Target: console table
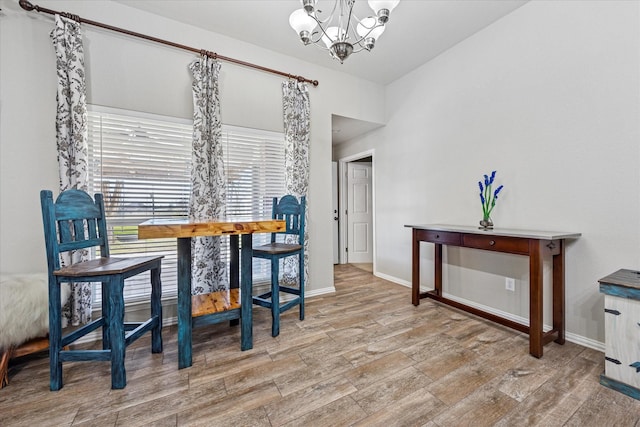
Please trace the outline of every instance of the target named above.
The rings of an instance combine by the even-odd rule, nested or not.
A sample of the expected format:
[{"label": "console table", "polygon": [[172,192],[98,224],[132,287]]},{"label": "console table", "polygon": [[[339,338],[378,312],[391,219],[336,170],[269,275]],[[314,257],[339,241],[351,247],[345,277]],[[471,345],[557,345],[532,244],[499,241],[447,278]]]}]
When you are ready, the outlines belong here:
[{"label": "console table", "polygon": [[[530,339],[530,354],[538,358],[542,357],[544,345],[554,340],[561,345],[565,342],[564,332],[565,327],[564,310],[564,240],[579,238],[580,233],[507,229],[497,229],[486,230],[470,226],[429,224],[425,225],[405,225],[412,230],[412,304],[418,307],[420,298],[429,298],[528,334]],[[445,297],[442,292],[442,245],[472,248],[528,256],[530,273],[529,326],[516,322]],[[553,324],[551,331],[543,332],[543,257],[545,253],[553,256]],[[420,292],[420,242],[429,242],[435,244],[434,259],[435,269],[434,290],[426,292]]]}]

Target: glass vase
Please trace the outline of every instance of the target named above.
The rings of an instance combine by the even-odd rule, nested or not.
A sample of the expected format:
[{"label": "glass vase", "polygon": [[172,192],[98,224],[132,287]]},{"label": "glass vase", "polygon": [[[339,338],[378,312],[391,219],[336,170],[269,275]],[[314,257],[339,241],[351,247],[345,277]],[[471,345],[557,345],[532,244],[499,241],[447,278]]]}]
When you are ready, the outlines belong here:
[{"label": "glass vase", "polygon": [[490,217],[485,217],[487,218],[483,218],[480,222],[480,227],[478,228],[485,230],[493,229],[493,223]]}]

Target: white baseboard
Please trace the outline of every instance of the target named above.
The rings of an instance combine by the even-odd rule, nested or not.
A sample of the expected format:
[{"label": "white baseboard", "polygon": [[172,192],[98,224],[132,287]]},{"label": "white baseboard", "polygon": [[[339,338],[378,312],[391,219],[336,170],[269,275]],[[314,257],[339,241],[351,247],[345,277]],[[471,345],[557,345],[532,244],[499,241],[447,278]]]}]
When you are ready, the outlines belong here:
[{"label": "white baseboard", "polygon": [[606,343],[595,340],[579,335],[565,331],[565,339],[570,342],[592,349],[600,352],[605,353]]},{"label": "white baseboard", "polygon": [[393,276],[387,275],[376,271],[375,273],[374,271],[374,276],[378,277],[383,279],[406,287],[411,288],[412,285],[411,282],[399,279]]},{"label": "white baseboard", "polygon": [[[450,299],[481,310],[524,325],[529,325],[528,319],[487,306],[451,294],[443,293],[443,296]],[[565,339],[570,342],[604,353],[605,349],[605,343],[576,334],[569,332],[565,332]],[[399,285],[411,288],[411,282],[406,281],[398,278],[377,272],[374,272],[375,276]],[[544,324],[543,330],[547,331],[552,329],[553,326]],[[422,288],[421,291],[430,290]]]},{"label": "white baseboard", "polygon": [[[305,290],[305,298],[311,298],[315,296],[323,295],[328,294],[335,293],[336,291],[334,286],[330,286],[328,287],[311,290]],[[270,289],[270,284],[266,283],[264,284],[254,285],[253,290],[253,295],[258,295],[262,293],[268,292]],[[280,297],[283,302],[288,300],[288,298],[293,298],[296,296],[291,296],[284,294]]]},{"label": "white baseboard", "polygon": [[330,286],[328,287],[313,290],[309,290],[305,291],[305,299],[321,295],[330,294],[337,292],[334,286]]}]

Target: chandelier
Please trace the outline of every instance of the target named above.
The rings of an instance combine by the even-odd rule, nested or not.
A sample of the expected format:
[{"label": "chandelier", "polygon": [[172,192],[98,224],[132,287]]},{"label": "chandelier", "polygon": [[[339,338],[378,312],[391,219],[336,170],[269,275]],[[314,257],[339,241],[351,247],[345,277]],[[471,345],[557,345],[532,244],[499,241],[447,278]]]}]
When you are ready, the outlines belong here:
[{"label": "chandelier", "polygon": [[334,0],[333,8],[327,16],[316,7],[318,0],[301,0],[303,8],[295,11],[290,15],[289,23],[299,36],[302,43],[306,45],[313,44],[321,48],[328,50],[333,58],[339,60],[341,64],[349,55],[365,50],[369,51],[374,48],[376,41],[384,31],[385,25],[389,19],[390,12],[396,7],[400,0],[369,0],[368,3],[375,15],[360,19],[353,14],[354,0]]}]

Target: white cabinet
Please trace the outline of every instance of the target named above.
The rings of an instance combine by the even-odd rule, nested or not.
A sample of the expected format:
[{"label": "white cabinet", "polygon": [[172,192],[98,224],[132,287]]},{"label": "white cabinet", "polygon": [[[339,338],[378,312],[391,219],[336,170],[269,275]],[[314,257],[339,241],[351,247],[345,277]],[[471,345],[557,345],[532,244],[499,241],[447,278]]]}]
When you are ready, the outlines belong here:
[{"label": "white cabinet", "polygon": [[605,371],[600,380],[601,384],[640,400],[640,272],[631,270],[620,270],[600,280],[600,292],[605,293],[605,339],[606,343],[605,358]]}]

